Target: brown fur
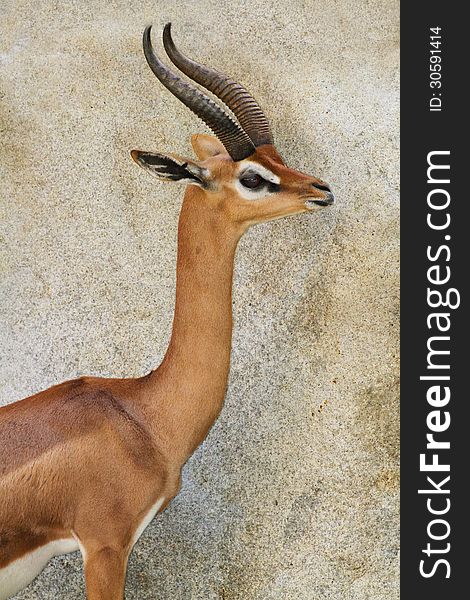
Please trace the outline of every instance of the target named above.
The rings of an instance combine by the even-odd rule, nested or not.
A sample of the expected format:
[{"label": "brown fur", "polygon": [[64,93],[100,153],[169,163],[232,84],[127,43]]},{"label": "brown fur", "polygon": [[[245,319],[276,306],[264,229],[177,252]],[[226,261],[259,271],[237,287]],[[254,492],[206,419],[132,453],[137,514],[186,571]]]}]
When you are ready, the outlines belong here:
[{"label": "brown fur", "polygon": [[192,142],[201,166],[210,172],[211,187],[207,190],[192,185],[187,188],[179,222],[176,300],[172,336],[162,364],[146,377],[135,379],[107,379],[87,377],[61,384],[0,409],[0,568],[49,541],[75,535],[85,550],[85,573],[88,599],[99,600],[122,598],[127,560],[135,531],[150,508],[160,498],[165,498],[164,508],[179,489],[181,468],[206,435],[221,410],[228,377],[232,328],[232,284],[233,262],[238,241],[249,225],[281,216],[305,212],[305,197],[322,198],[324,194],[310,185],[319,180],[287,168],[272,146],[261,147],[249,160],[258,162],[281,177],[281,191],[254,202],[238,197],[233,182],[239,164],[232,161],[218,141],[208,136],[194,136]]}]

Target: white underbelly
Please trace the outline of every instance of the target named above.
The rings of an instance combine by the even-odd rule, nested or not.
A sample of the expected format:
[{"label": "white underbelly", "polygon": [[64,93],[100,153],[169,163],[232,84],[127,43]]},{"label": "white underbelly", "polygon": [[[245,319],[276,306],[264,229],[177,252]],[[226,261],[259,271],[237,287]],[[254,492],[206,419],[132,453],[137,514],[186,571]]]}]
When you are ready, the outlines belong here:
[{"label": "white underbelly", "polygon": [[162,498],[158,499],[155,503],[150,509],[144,517],[138,527],[133,536],[132,541],[132,547],[136,543],[146,528],[150,523],[153,519],[162,505],[165,499],[166,498]]},{"label": "white underbelly", "polygon": [[[55,556],[73,552],[80,549],[86,561],[86,553],[84,549],[80,547],[78,539],[72,538],[56,540],[38,548],[32,552],[23,556],[0,570],[0,600],[4,600],[16,594],[30,583],[44,568],[49,560]],[[146,528],[155,516],[164,502],[164,498],[160,498],[149,510],[140,523],[132,538],[132,546],[135,544]]]},{"label": "white underbelly", "polygon": [[16,560],[0,570],[0,600],[5,600],[14,595],[29,584],[44,568],[49,560],[55,556],[68,553],[73,552],[79,549],[77,541],[73,538],[67,538],[53,541],[40,547]]}]

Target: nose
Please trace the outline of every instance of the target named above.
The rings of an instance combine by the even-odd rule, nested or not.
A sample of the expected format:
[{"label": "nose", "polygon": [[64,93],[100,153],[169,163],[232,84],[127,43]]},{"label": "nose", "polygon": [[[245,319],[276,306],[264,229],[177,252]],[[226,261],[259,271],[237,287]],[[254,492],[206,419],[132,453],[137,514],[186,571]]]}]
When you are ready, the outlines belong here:
[{"label": "nose", "polygon": [[313,200],[314,203],[320,206],[326,206],[330,205],[334,203],[334,195],[331,191],[330,187],[326,183],[319,184],[321,183],[312,183],[313,187],[325,193],[325,198],[321,200]]},{"label": "nose", "polygon": [[320,190],[328,192],[332,192],[331,191],[330,187],[326,184],[314,183],[312,183],[312,186]]}]

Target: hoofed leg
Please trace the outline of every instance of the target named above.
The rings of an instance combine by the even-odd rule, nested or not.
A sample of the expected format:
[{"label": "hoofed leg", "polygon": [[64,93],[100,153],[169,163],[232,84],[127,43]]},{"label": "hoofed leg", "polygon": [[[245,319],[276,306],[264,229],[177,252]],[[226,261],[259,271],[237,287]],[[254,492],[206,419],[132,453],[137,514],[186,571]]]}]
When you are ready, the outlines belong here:
[{"label": "hoofed leg", "polygon": [[106,546],[89,552],[86,548],[85,565],[85,576],[87,596],[88,600],[122,600],[124,597],[124,590],[128,556],[126,552],[122,551],[118,551],[112,548]]}]

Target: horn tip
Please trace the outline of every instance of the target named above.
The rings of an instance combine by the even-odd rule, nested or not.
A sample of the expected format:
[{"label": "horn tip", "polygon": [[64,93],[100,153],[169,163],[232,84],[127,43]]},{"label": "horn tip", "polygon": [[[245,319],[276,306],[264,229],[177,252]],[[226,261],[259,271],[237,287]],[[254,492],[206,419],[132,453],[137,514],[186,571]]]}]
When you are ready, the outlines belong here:
[{"label": "horn tip", "polygon": [[144,52],[146,53],[147,50],[151,50],[152,48],[151,35],[152,24],[146,26],[143,35],[143,42]]},{"label": "horn tip", "polygon": [[151,33],[152,25],[150,24],[145,27],[145,29],[143,35],[144,40],[147,40],[147,42],[150,42],[151,38]]},{"label": "horn tip", "polygon": [[165,47],[169,42],[171,45],[172,41],[171,30],[171,22],[169,22],[165,24],[163,31],[163,40]]}]

